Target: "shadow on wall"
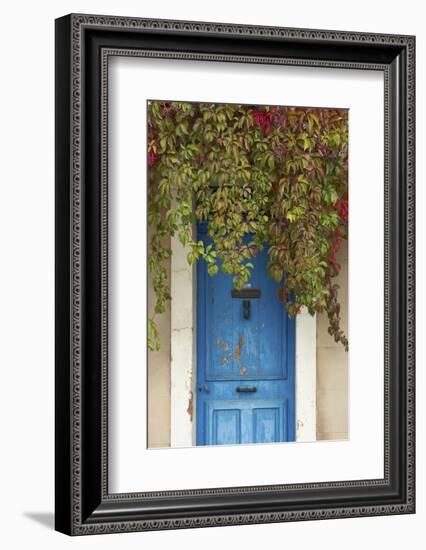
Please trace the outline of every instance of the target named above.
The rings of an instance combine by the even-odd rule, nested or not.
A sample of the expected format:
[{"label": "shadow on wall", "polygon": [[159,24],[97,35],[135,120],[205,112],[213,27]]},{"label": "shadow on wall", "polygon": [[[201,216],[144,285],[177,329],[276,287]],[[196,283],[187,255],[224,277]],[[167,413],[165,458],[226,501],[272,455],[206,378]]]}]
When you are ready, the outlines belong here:
[{"label": "shadow on wall", "polygon": [[24,512],[24,517],[31,519],[45,527],[49,528],[50,530],[54,530],[54,516],[53,512]]}]

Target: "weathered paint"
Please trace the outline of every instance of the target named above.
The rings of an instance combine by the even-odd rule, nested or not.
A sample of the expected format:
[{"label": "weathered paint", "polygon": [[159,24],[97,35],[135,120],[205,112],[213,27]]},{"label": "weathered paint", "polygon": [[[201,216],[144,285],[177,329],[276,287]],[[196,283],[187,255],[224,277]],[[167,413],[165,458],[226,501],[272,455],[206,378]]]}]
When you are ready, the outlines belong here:
[{"label": "weathered paint", "polygon": [[188,251],[182,246],[177,237],[172,237],[171,242],[172,254],[171,267],[171,384],[170,399],[171,403],[170,434],[171,447],[187,447],[193,445],[193,425],[192,421],[193,409],[190,405],[192,398],[192,385],[194,369],[194,348],[193,327],[194,323],[193,314],[193,269],[188,264],[186,259]]},{"label": "weathered paint", "polygon": [[191,423],[193,419],[194,405],[193,393],[191,390],[190,394],[190,398],[188,404],[187,412],[189,416]]},{"label": "weathered paint", "polygon": [[[249,307],[241,298],[232,298],[232,278],[220,272],[214,277],[208,276],[205,262],[198,262],[197,269],[198,288],[197,299],[197,346],[198,350],[197,387],[197,444],[227,444],[284,441],[295,440],[295,321],[288,318],[285,308],[278,298],[278,285],[267,274],[267,252],[264,251],[255,258],[251,281],[252,289],[261,289],[261,296],[249,300]],[[198,227],[198,239],[208,241],[205,224]],[[255,392],[240,391],[255,388]]]}]

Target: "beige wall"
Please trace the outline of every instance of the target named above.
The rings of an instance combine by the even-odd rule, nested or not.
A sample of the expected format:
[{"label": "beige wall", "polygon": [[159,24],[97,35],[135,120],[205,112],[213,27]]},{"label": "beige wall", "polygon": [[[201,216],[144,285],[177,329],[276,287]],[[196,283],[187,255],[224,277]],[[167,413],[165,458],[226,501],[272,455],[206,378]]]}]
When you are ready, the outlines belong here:
[{"label": "beige wall", "polygon": [[[342,439],[348,439],[348,354],[340,343],[336,343],[333,337],[328,334],[328,320],[326,314],[317,315],[317,440]],[[337,257],[341,265],[341,271],[335,281],[341,286],[338,296],[341,306],[341,325],[347,336],[348,334],[348,251],[347,242],[345,242]]]},{"label": "beige wall", "polygon": [[[170,381],[171,325],[171,314],[169,306],[164,314],[156,316],[156,321],[160,334],[160,342],[161,346],[160,351],[148,352],[148,379],[147,383],[148,389],[148,447],[166,447],[170,446]],[[148,307],[149,315],[151,315],[155,306],[154,293],[148,277]]]}]

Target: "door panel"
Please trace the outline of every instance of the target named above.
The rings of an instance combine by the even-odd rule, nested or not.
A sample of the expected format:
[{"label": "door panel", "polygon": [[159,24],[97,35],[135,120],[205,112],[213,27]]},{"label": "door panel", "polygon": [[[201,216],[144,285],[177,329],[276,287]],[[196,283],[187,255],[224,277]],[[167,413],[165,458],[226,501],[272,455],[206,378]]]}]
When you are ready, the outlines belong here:
[{"label": "door panel", "polygon": [[283,441],[287,440],[286,428],[287,422],[287,399],[285,399],[281,402],[269,403],[263,408],[260,408],[260,404],[256,403],[254,404],[253,413],[253,443],[269,443]]},{"label": "door panel", "polygon": [[207,400],[205,404],[206,411],[205,420],[206,445],[211,445],[248,443],[270,443],[288,440],[287,435],[287,399],[258,399],[254,398],[247,400],[227,400],[221,401]]},{"label": "door panel", "polygon": [[235,403],[235,408],[232,408],[232,403],[228,402],[210,402],[208,405],[208,413],[206,417],[207,427],[207,439],[206,444],[212,445],[223,444],[236,444],[241,443],[241,409],[239,403]]},{"label": "door panel", "polygon": [[[294,356],[295,322],[288,318],[285,307],[278,299],[278,284],[269,277],[267,271],[268,254],[266,249],[253,260],[254,267],[249,287],[240,292],[233,292],[232,277],[220,271],[211,278],[203,261],[197,263],[197,445],[206,445],[250,443],[264,443],[294,440],[295,434]],[[201,224],[198,228],[198,238],[208,243],[207,227]]]}]

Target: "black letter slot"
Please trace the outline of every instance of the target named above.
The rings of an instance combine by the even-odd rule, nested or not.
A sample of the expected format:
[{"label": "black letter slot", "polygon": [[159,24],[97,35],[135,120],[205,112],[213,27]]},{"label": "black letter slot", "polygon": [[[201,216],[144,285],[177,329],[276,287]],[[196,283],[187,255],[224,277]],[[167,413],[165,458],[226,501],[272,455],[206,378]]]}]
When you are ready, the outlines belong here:
[{"label": "black letter slot", "polygon": [[257,299],[261,298],[261,293],[260,289],[241,289],[243,290],[232,289],[232,298],[237,299]]}]

